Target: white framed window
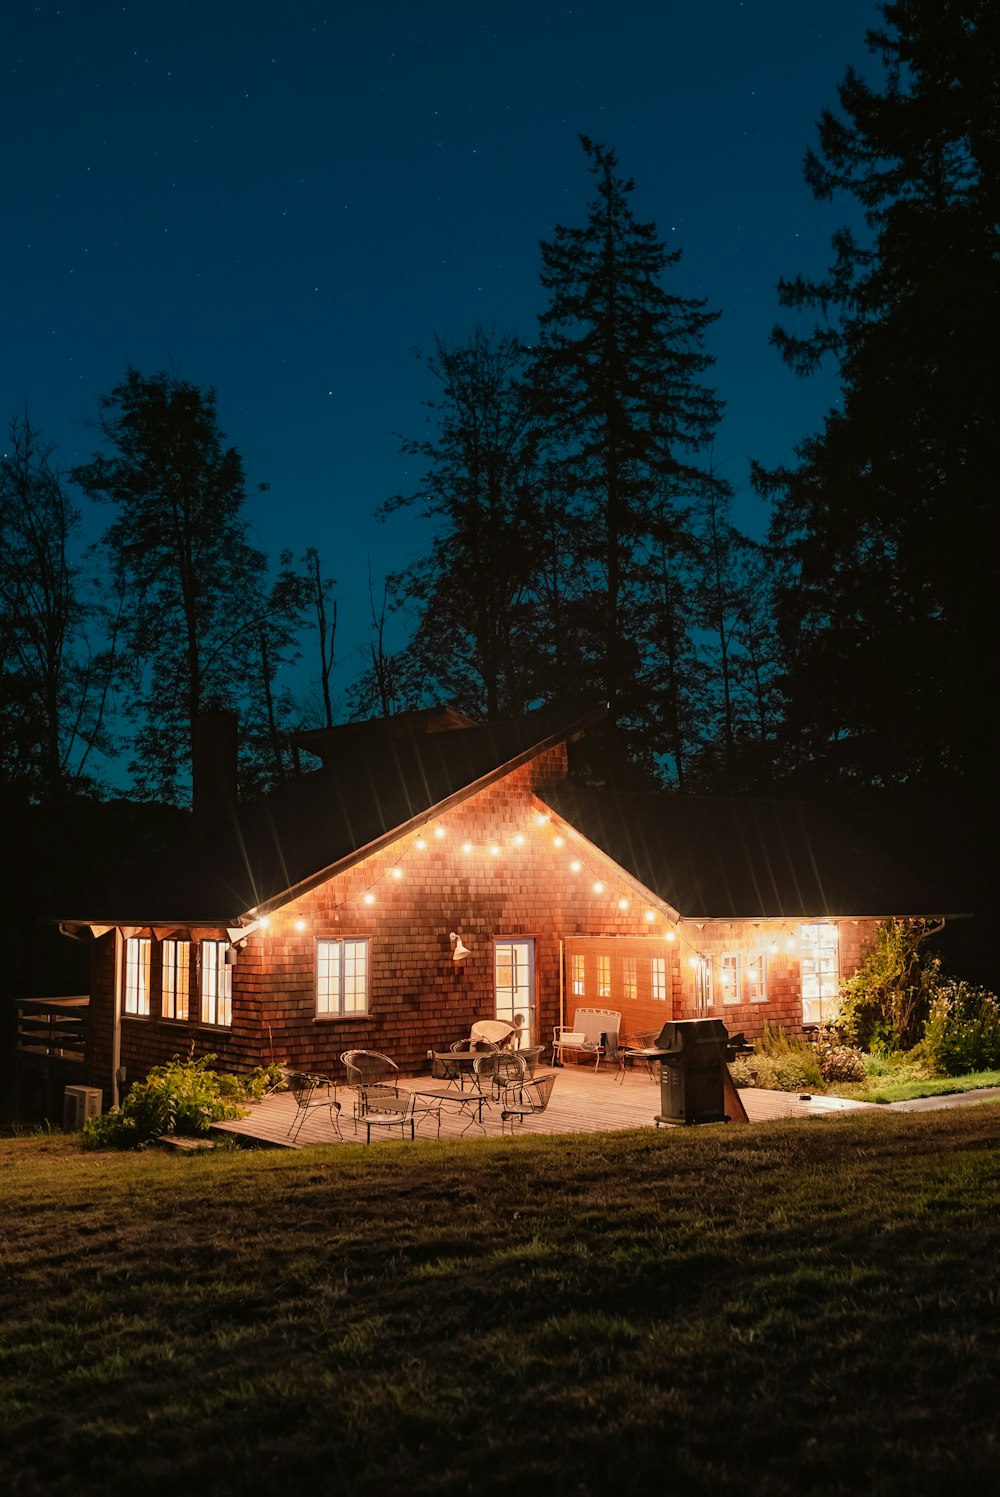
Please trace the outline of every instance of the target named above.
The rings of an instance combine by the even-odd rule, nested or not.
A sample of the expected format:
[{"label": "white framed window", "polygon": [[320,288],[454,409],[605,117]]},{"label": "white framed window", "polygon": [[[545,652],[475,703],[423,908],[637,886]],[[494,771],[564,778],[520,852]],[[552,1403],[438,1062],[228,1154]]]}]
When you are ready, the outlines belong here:
[{"label": "white framed window", "polygon": [[611,999],[611,960],[610,955],[598,954],[597,961],[598,995],[601,999]]},{"label": "white framed window", "polygon": [[166,938],[162,944],[161,1018],[184,1021],[189,1020],[190,954],[190,941]]},{"label": "white framed window", "polygon": [[740,958],[738,953],[722,953],[718,959],[718,985],[721,1001],[725,1004],[738,1004],[741,1000],[740,971]]},{"label": "white framed window", "polygon": [[637,983],[637,958],[633,956],[624,956],[622,966],[623,998],[627,1001],[636,1001],[638,992]]},{"label": "white framed window", "polygon": [[586,992],[585,973],[585,956],[581,953],[572,953],[571,958],[571,991],[575,997],[584,997]]},{"label": "white framed window", "polygon": [[653,1000],[659,1002],[666,1002],[667,994],[667,973],[666,958],[661,956],[653,956],[651,960],[651,995]]},{"label": "white framed window", "polygon": [[365,939],[319,939],[316,944],[317,1000],[316,1014],[326,1016],[348,1016],[367,1013],[369,986],[369,941]]},{"label": "white framed window", "polygon": [[150,985],[151,937],[128,937],[125,944],[123,1003],[123,1012],[128,1015],[147,1017],[150,1013]]},{"label": "white framed window", "polygon": [[232,1022],[232,995],[231,980],[232,968],[226,961],[228,942],[221,940],[203,940],[200,944],[201,978],[201,1022],[207,1025],[230,1027]]},{"label": "white framed window", "polygon": [[835,1015],[839,1008],[840,973],[839,968],[839,928],[834,924],[816,922],[800,925],[801,973],[803,1024],[819,1024]]},{"label": "white framed window", "polygon": [[767,997],[766,980],[766,956],[761,954],[747,956],[745,967],[746,977],[746,994],[749,1002],[765,1002]]}]

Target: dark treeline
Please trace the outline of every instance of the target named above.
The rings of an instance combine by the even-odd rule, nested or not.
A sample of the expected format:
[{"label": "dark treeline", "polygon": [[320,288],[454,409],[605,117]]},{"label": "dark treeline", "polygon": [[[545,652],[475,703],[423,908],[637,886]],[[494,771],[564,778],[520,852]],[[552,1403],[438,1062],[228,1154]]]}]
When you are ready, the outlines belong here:
[{"label": "dark treeline", "polygon": [[[418,489],[383,504],[384,523],[409,506],[427,519],[424,557],[389,580],[381,609],[373,607],[370,664],[357,680],[336,684],[346,714],[361,718],[445,699],[479,719],[502,718],[542,704],[608,701],[612,712],[579,768],[595,780],[730,792],[784,789],[992,799],[992,708],[998,640],[994,468],[998,419],[1000,16],[989,0],[912,0],[882,7],[884,26],[868,36],[878,84],[848,70],[836,109],[823,113],[804,171],[816,198],[851,197],[865,213],[866,234],[838,233],[826,277],[780,281],[777,294],[794,319],[772,339],[792,369],[806,377],[826,358],[839,370],[840,398],[819,431],[804,437],[789,468],[753,474],[774,515],[767,542],[752,541],[732,524],[732,490],[713,465],[713,440],[722,415],[705,341],[718,310],[684,295],[681,257],[632,208],[639,197],[612,149],[583,137],[594,192],[576,224],[557,227],[541,248],[541,310],[532,342],[482,326],[420,354],[435,385],[423,436],[406,445],[423,475]],[[94,459],[64,475],[27,414],[13,419],[0,474],[0,771],[8,796],[49,803],[102,792],[100,767],[122,751],[137,798],[178,803],[186,798],[192,718],[208,705],[240,712],[244,790],[259,790],[294,771],[286,749],[288,729],[332,720],[336,602],[318,550],[270,559],[248,543],[244,465],[218,428],[214,395],[168,375],[130,370],[101,403]],[[80,553],[81,503],[101,506],[109,520],[98,545]],[[307,707],[281,684],[301,656],[320,689]]]}]

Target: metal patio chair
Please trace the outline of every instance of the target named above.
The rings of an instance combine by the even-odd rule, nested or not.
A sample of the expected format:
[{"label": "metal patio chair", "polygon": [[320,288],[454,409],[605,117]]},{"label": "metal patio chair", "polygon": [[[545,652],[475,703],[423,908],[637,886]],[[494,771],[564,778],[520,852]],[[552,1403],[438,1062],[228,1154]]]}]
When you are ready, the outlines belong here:
[{"label": "metal patio chair", "polygon": [[336,1086],[328,1077],[289,1071],[285,1073],[287,1088],[295,1100],[296,1111],[287,1135],[295,1143],[308,1114],[317,1109],[328,1108],[331,1124],[338,1138],[342,1138],[339,1117],[342,1105],[336,1098]]},{"label": "metal patio chair", "polygon": [[531,1080],[524,1079],[512,1083],[504,1088],[501,1094],[501,1133],[505,1132],[509,1123],[512,1138],[515,1122],[523,1122],[526,1116],[539,1114],[546,1111],[557,1076],[554,1072],[548,1072]]},{"label": "metal patio chair", "polygon": [[340,1056],[346,1070],[345,1086],[354,1092],[353,1114],[354,1128],[356,1133],[358,1120],[364,1117],[367,1105],[367,1094],[375,1088],[398,1093],[398,1066],[391,1058],[379,1052],[364,1050],[349,1050]]}]

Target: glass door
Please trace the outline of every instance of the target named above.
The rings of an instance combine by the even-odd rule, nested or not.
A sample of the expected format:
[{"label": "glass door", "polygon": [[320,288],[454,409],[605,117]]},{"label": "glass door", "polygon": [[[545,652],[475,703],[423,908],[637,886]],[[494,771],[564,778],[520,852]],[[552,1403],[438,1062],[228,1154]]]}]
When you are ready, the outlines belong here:
[{"label": "glass door", "polygon": [[495,941],[495,1015],[498,1020],[505,1020],[519,1029],[518,1047],[533,1046],[536,1025],[534,979],[534,940],[529,938],[499,939]]}]

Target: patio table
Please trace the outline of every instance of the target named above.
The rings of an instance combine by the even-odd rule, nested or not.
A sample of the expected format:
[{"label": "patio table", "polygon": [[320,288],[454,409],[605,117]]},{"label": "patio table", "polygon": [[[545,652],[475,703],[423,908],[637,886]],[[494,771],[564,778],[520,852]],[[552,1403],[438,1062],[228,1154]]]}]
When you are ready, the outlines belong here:
[{"label": "patio table", "polygon": [[476,1060],[485,1052],[477,1051],[432,1052],[432,1075],[447,1082],[450,1089],[456,1086],[463,1092],[466,1075],[470,1078],[474,1090],[479,1091],[479,1079],[474,1069]]},{"label": "patio table", "polygon": [[475,1124],[485,1133],[486,1129],[482,1119],[483,1104],[490,1105],[487,1096],[480,1091],[472,1090],[467,1092],[457,1091],[451,1086],[445,1088],[412,1088],[412,1095],[417,1098],[434,1099],[439,1105],[439,1109],[446,1104],[454,1104],[460,1117],[468,1111],[468,1120],[462,1130],[462,1136]]}]

